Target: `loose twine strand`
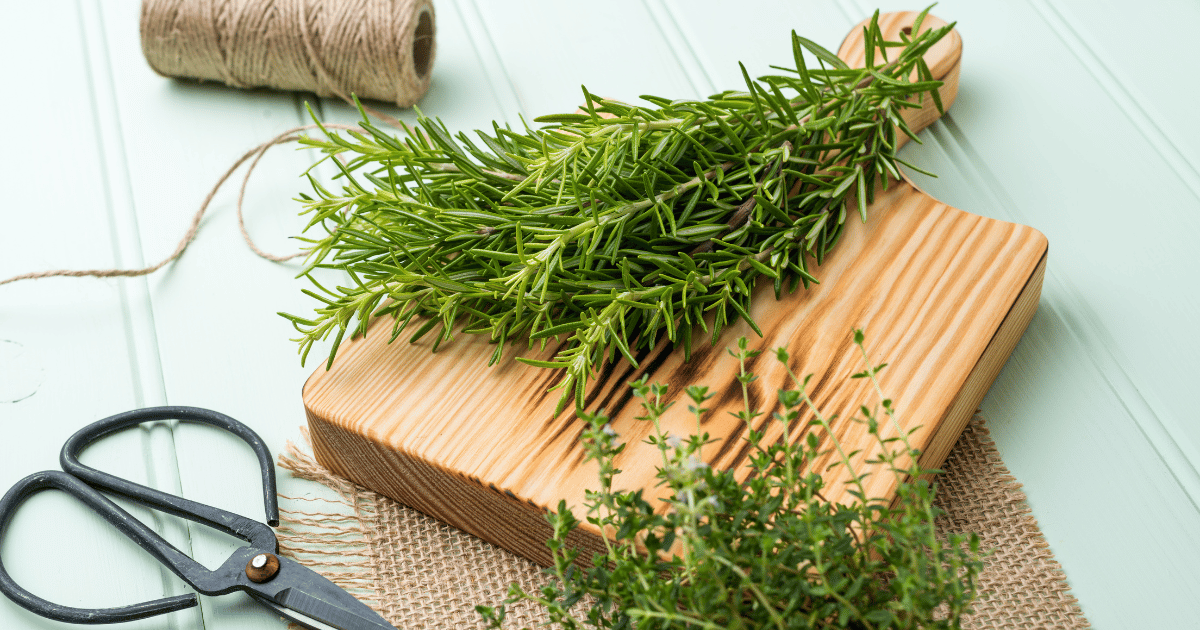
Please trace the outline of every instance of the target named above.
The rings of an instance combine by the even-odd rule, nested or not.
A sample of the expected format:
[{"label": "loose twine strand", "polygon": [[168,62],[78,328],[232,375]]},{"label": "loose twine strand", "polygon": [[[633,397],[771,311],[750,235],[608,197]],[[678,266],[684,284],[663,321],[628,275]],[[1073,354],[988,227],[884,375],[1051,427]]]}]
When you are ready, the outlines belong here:
[{"label": "loose twine strand", "polygon": [[[0,285],[26,280],[53,277],[132,277],[146,275],[154,272],[180,257],[197,235],[202,220],[213,198],[238,168],[247,161],[251,160],[242,182],[236,205],[239,230],[245,242],[254,253],[263,258],[276,262],[283,262],[305,255],[303,251],[285,255],[271,254],[259,248],[246,229],[243,210],[244,195],[252,173],[264,154],[273,146],[299,140],[301,132],[320,127],[314,123],[289,129],[248,151],[236,160],[217,181],[193,216],[187,231],[178,243],[174,251],[158,263],[149,266],[133,269],[50,270],[20,274],[0,281]],[[365,133],[363,129],[347,125],[333,124],[324,124],[323,128]]]},{"label": "loose twine strand", "polygon": [[[143,53],[152,69],[165,76],[216,80],[237,88],[265,87],[313,92],[320,96],[336,96],[393,127],[404,128],[400,120],[359,102],[352,95],[392,102],[408,108],[428,90],[435,49],[434,11],[429,0],[143,0],[140,29]],[[239,230],[248,247],[262,258],[280,263],[306,254],[302,252],[285,255],[270,254],[257,246],[245,227],[243,204],[248,181],[262,157],[270,147],[300,140],[299,133],[319,127],[315,124],[291,128],[246,152],[229,167],[206,196],[174,251],[158,263],[137,269],[54,270],[26,273],[0,280],[0,285],[48,277],[132,277],[150,274],[180,257],[197,235],[202,220],[214,197],[240,166],[250,161],[239,191],[236,205]],[[361,132],[365,130],[346,125],[324,124],[325,128]]]}]

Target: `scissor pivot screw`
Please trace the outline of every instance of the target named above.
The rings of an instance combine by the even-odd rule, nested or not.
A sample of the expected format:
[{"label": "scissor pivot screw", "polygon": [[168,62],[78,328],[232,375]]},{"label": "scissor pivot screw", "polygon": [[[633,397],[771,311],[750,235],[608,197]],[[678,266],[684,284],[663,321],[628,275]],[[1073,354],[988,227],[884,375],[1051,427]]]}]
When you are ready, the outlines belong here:
[{"label": "scissor pivot screw", "polygon": [[268,581],[276,575],[280,567],[280,563],[278,559],[275,555],[268,553],[262,553],[253,557],[247,564],[245,571],[248,578],[255,583],[263,583]]}]

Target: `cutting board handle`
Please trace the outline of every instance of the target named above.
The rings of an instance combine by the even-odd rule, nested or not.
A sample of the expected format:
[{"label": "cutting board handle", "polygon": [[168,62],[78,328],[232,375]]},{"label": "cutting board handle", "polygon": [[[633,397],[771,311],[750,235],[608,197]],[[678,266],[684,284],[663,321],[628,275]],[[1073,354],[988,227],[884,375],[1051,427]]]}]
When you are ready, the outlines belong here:
[{"label": "cutting board handle", "polygon": [[[957,30],[952,30],[926,52],[925,59],[933,78],[944,82],[938,91],[944,110],[948,110],[957,94],[962,55],[962,41]],[[855,26],[844,39],[838,51],[838,56],[852,67],[863,67],[865,63],[864,29],[870,22],[869,17]],[[885,39],[899,42],[901,32],[910,32],[920,12],[913,11],[880,13],[879,26]],[[922,96],[922,108],[904,108],[902,116],[911,129],[916,133],[927,127],[941,116],[933,100],[927,94]],[[948,22],[928,13],[920,26],[921,33],[944,25]],[[876,50],[876,63],[883,63],[881,51]],[[909,139],[902,135],[898,141],[902,145]]]}]

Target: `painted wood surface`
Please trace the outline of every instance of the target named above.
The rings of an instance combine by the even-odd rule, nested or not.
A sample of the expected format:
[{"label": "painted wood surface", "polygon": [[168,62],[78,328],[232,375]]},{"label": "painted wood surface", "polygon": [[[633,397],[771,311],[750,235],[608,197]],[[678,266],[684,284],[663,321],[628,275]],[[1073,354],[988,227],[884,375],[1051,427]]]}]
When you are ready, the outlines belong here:
[{"label": "painted wood surface", "polygon": [[[866,367],[851,339],[855,327],[870,331],[870,348],[891,363],[881,377],[882,388],[901,408],[899,425],[884,423],[882,437],[895,437],[902,427],[928,468],[939,467],[1035,312],[1045,266],[1046,239],[1033,228],[980,217],[946,206],[904,181],[878,190],[866,224],[850,218],[834,254],[812,271],[821,284],[775,299],[770,281],[758,285],[751,313],[763,333],[761,339],[744,321],[731,326],[714,345],[698,340],[690,362],[666,339],[639,357],[639,367],[622,361],[609,365],[588,388],[587,408],[605,410],[626,446],[614,464],[623,471],[616,484],[654,498],[663,494],[656,477],[657,448],[644,441],[652,427],[635,419],[643,413],[627,384],[641,377],[671,386],[665,400],[675,408],[663,418],[663,430],[679,436],[696,432],[683,389],[691,384],[714,384],[719,391],[701,425],[715,442],[701,456],[713,468],[743,470],[749,455],[745,424],[734,416],[744,403],[734,384],[738,366],[725,352],[744,336],[766,357],[749,365],[760,377],[749,389],[754,408],[771,417],[777,390],[797,387],[770,351],[783,346],[792,354],[788,370],[815,377],[810,394],[826,416],[837,418],[831,436],[815,431],[830,453],[813,467],[826,473],[826,498],[847,502],[848,468],[836,467],[831,438],[853,454],[853,469],[868,475],[866,490],[872,497],[892,498],[896,477],[866,462],[879,459],[878,443],[857,418],[859,406],[878,404],[870,381],[849,378]],[[332,368],[318,367],[303,392],[317,460],[348,478],[542,564],[552,562],[543,543],[552,533],[542,515],[566,500],[592,538],[586,545],[602,550],[598,530],[585,522],[585,492],[597,489],[597,465],[587,463],[580,437],[587,423],[572,410],[556,415],[557,394],[547,391],[563,374],[521,364],[511,352],[494,367],[487,366],[494,349],[487,336],[461,334],[432,353],[433,340],[390,343],[391,320],[381,320],[366,336],[344,344]],[[963,43],[954,31],[926,54],[933,77],[945,81],[940,101],[950,108],[956,95]],[[853,27],[838,53],[851,66],[863,65],[862,25]],[[890,40],[915,23],[914,11],[882,15],[879,27]],[[911,129],[920,131],[940,115],[930,98],[925,107],[904,112]],[[806,439],[807,414],[789,432],[794,441]],[[783,438],[783,426],[771,423],[764,438],[768,443]],[[547,361],[559,350],[553,342],[535,357]],[[931,15],[923,29],[945,24]]]},{"label": "painted wood surface", "polygon": [[[985,418],[1095,627],[1192,627],[1200,610],[1195,532],[1200,530],[1200,430],[1192,401],[1200,261],[1200,132],[1193,111],[1198,89],[1185,70],[1200,6],[1177,0],[1146,1],[1133,8],[1113,0],[1030,0],[1000,3],[942,0],[936,12],[957,22],[968,47],[955,109],[905,149],[905,158],[941,176],[917,184],[938,199],[969,212],[1035,227],[1055,244],[1038,313],[982,405]],[[137,0],[51,0],[5,6],[12,25],[1,42],[7,87],[1,100],[10,147],[0,161],[7,195],[0,238],[0,276],[47,268],[138,264],[168,253],[212,181],[243,150],[302,119],[303,97],[173,81],[153,75],[137,51]],[[149,280],[51,280],[0,287],[0,401],[0,470],[0,487],[54,463],[63,439],[89,421],[142,404],[195,404],[225,411],[253,425],[278,452],[305,421],[298,391],[311,370],[298,366],[288,327],[274,312],[307,308],[290,268],[248,255],[233,228],[233,191],[224,191],[185,258]],[[745,0],[732,15],[727,3],[710,0],[613,0],[605,11],[547,0],[517,4],[440,0],[434,85],[419,107],[457,129],[574,108],[580,82],[595,92],[626,98],[648,93],[698,97],[741,82],[735,59],[757,74],[791,55],[786,35],[792,28],[830,47],[874,8],[861,0]],[[78,605],[123,604],[183,589],[173,577],[63,497],[46,495],[30,505],[1,544],[7,566],[37,593]],[[94,464],[257,518],[253,459],[237,441],[202,429],[162,426],[123,435],[87,454]],[[289,199],[305,186],[296,176],[311,157],[282,149],[271,155],[249,190],[250,230],[275,251],[286,251],[301,224]],[[242,598],[205,598],[202,608],[126,628],[278,629],[281,622]],[[157,526],[211,564],[236,542],[168,519]],[[0,600],[0,628],[60,628],[7,603]],[[356,115],[341,103],[313,101],[325,119],[352,123]],[[38,568],[46,557],[72,560],[72,574],[56,579]],[[323,488],[281,476],[285,495],[319,494]],[[889,0],[884,10],[915,8]]]}]

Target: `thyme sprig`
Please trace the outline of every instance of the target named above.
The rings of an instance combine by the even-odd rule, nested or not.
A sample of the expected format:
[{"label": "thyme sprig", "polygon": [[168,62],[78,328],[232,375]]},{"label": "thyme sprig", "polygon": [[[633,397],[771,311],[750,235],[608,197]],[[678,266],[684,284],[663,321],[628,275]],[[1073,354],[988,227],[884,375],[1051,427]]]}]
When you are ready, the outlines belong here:
[{"label": "thyme sprig", "polygon": [[[767,418],[751,407],[746,385],[756,380],[746,363],[756,355],[743,338],[729,352],[738,362],[745,407],[735,414],[743,423],[751,452],[746,470],[715,470],[704,464],[703,450],[712,440],[701,429],[705,402],[712,396],[707,387],[691,386],[686,391],[698,431],[687,438],[666,434],[660,421],[671,409],[665,385],[649,383],[645,376],[629,384],[645,410],[639,420],[654,423],[648,442],[662,454],[656,482],[665,489],[660,500],[644,498],[642,490],[613,490],[620,473],[615,464],[624,446],[602,410],[580,414],[587,423],[582,443],[589,460],[598,462],[598,489],[587,492],[581,511],[593,528],[604,533],[605,551],[586,558],[568,542],[568,534],[582,524],[564,501],[547,518],[554,532],[547,544],[553,559],[545,585],[533,592],[513,583],[503,605],[475,607],[491,628],[502,628],[508,606],[530,601],[546,612],[549,623],[568,630],[591,628],[821,629],[826,628],[884,629],[959,628],[977,592],[983,554],[975,534],[939,533],[934,522],[941,511],[932,504],[936,489],[917,463],[919,455],[897,421],[895,405],[882,394],[876,374],[884,367],[870,362],[859,330],[853,337],[867,368],[853,377],[871,379],[879,402],[861,407],[857,418],[874,441],[874,452],[857,471],[830,425],[834,418],[823,413],[806,390],[810,379],[795,376],[784,348],[774,351],[792,381],[777,393],[781,409]],[[833,504],[823,497],[826,457],[849,472],[847,502]],[[866,477],[892,474],[898,487],[895,503],[867,494]],[[764,439],[772,422],[782,427],[782,440]],[[805,433],[788,435],[791,426]]]},{"label": "thyme sprig", "polygon": [[[598,97],[583,87],[585,112],[538,117],[542,127],[517,130],[494,123],[490,132],[452,134],[441,121],[422,116],[396,138],[363,120],[364,132],[324,130],[326,137],[301,140],[335,158],[343,188],[333,192],[311,177],[315,196],[301,195],[314,232],[306,269],[317,309],[308,317],[284,314],[297,329],[303,358],[316,342],[334,335],[329,366],[347,332],[362,334],[376,317],[392,316],[392,341],[416,321],[412,342],[436,330],[434,350],[457,330],[488,335],[497,346],[489,362],[498,362],[508,345],[560,343],[552,360],[516,357],[533,366],[564,369],[559,410],[571,399],[582,409],[587,379],[618,354],[636,365],[638,352],[653,347],[663,335],[689,355],[697,327],[716,341],[727,324],[740,318],[761,334],[749,313],[752,289],[760,276],[773,283],[776,297],[816,281],[809,263],[821,264],[839,237],[849,213],[864,219],[878,179],[899,178],[898,134],[914,135],[900,115],[928,91],[939,106],[937,87],[922,56],[954,25],[921,32],[920,21],[899,41],[885,41],[877,24],[878,11],[865,31],[867,67],[853,70],[828,50],[792,32],[794,67],[754,80],[742,66],[746,88],[695,101],[643,96],[644,106]],[[316,268],[342,269],[350,279],[346,285],[326,289],[309,273]],[[808,51],[818,62],[810,69],[803,52]]]}]

